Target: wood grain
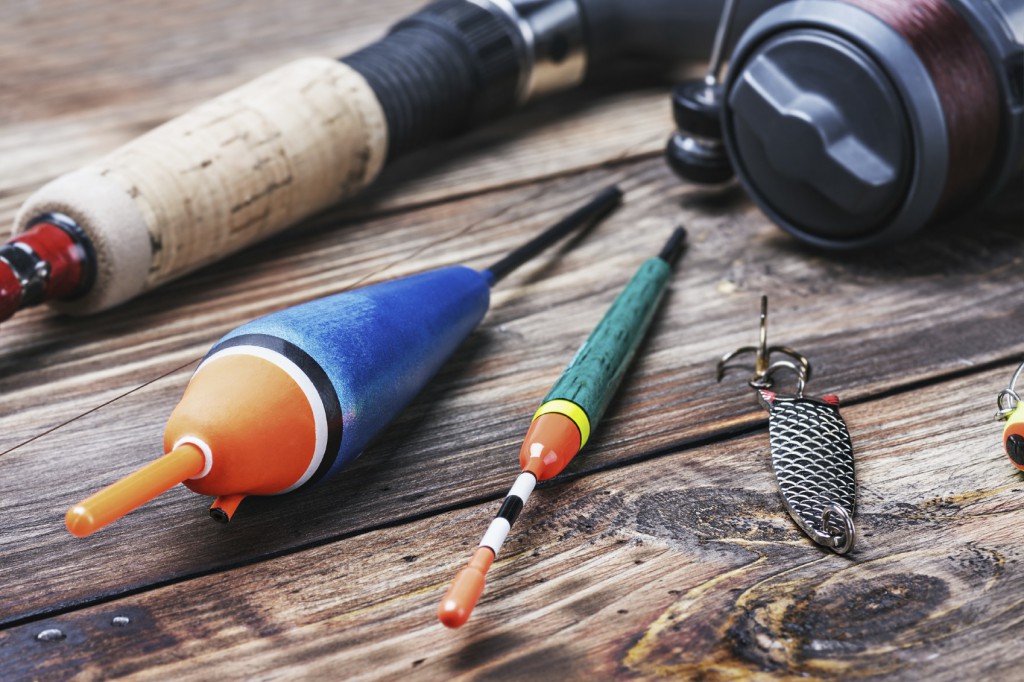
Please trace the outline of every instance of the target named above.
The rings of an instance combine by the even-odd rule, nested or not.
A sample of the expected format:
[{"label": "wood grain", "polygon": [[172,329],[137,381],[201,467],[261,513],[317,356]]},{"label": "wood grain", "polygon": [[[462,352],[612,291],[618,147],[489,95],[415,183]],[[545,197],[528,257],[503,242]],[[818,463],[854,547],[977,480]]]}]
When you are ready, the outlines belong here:
[{"label": "wood grain", "polygon": [[[496,507],[495,501],[337,541],[217,574],[197,578],[5,630],[0,636],[0,656],[14,675],[190,679],[305,676],[396,679],[412,673],[415,679],[732,679],[754,675],[809,679],[962,679],[964,669],[983,679],[1014,679],[1021,661],[1011,645],[1024,622],[1024,598],[1016,588],[1024,574],[1021,552],[1024,478],[1004,461],[989,413],[990,386],[1005,378],[1001,370],[843,409],[858,453],[860,543],[847,558],[814,546],[788,518],[772,485],[765,431],[670,453],[586,477],[558,479],[536,492],[494,570],[485,596],[468,625],[448,632],[434,620],[437,602]],[[66,634],[64,641],[39,642],[35,635],[52,627]],[[132,620],[122,628],[110,624],[117,615]]]},{"label": "wood grain", "polygon": [[[0,504],[12,517],[5,540],[9,551],[40,568],[28,577],[16,562],[0,567],[8,601],[0,616],[3,623],[235,564],[501,493],[529,416],[604,310],[641,262],[656,252],[680,216],[690,228],[693,242],[636,366],[594,437],[589,456],[571,469],[583,472],[667,448],[743,430],[764,418],[746,396],[742,375],[716,386],[711,380],[714,360],[722,351],[755,341],[758,297],[763,290],[772,295],[772,339],[802,349],[816,364],[815,390],[858,400],[988,363],[1008,363],[1020,349],[1019,337],[1007,328],[1005,310],[1017,286],[990,264],[1014,264],[1024,246],[1010,227],[909,245],[888,255],[885,269],[869,258],[836,260],[798,250],[746,204],[734,201],[712,209],[652,160],[460,201],[435,207],[354,226],[353,239],[338,243],[330,233],[312,232],[286,245],[268,246],[280,258],[251,267],[261,250],[199,278],[142,299],[87,326],[61,322],[70,334],[58,343],[67,350],[40,356],[26,337],[24,349],[8,356],[3,386],[15,409],[0,419],[7,440]],[[24,445],[17,444],[200,357],[221,333],[255,315],[349,286],[459,261],[481,267],[615,178],[627,190],[627,204],[558,260],[542,259],[495,291],[492,313],[435,382],[347,474],[297,497],[248,502],[229,530],[206,522],[204,501],[178,489],[84,542],[70,537],[59,522],[66,507],[159,454],[163,423],[187,382],[189,366]],[[138,559],[115,574],[105,567],[127,550]],[[339,283],[329,264],[337,258],[336,273],[352,273]],[[943,277],[928,275],[929,251],[933,267],[942,269]],[[37,590],[39,578],[53,587],[52,593]],[[959,264],[941,258],[955,250]]]},{"label": "wood grain", "polygon": [[[976,213],[885,253],[826,255],[804,249],[784,236],[734,188],[713,192],[680,183],[656,156],[670,127],[665,90],[642,80],[626,91],[601,87],[553,100],[401,162],[360,203],[329,210],[295,231],[85,322],[29,310],[0,329],[0,678],[315,677],[461,679],[481,678],[853,677],[1013,679],[1019,663],[1022,476],[1005,462],[991,415],[995,396],[1023,352],[1019,276],[1024,259],[1022,208]],[[500,284],[484,324],[391,429],[344,476],[298,496],[247,501],[228,528],[208,521],[205,500],[179,487],[88,540],[74,540],[61,526],[66,507],[159,454],[163,425],[198,359],[220,335],[247,319],[315,297],[452,263],[484,267],[612,181],[626,189],[626,205],[586,236],[541,258]],[[0,25],[0,222],[40,183],[93,158],[203,99],[302,54],[342,54],[370,40],[418,2],[189,2],[42,3],[15,1]],[[590,444],[561,480],[540,491],[516,529],[471,626],[452,634],[433,623],[433,610],[451,575],[466,558],[514,476],[519,442],[538,403],[628,278],[682,222],[692,241],[641,354]],[[770,484],[763,420],[738,371],[716,386],[710,376],[721,352],[755,342],[760,294],[771,299],[770,342],[796,346],[816,364],[812,392],[841,394],[857,450],[863,541],[850,561],[814,549],[786,517]],[[40,643],[35,635],[53,625],[66,639]],[[115,615],[130,616],[129,627],[111,626]]]}]

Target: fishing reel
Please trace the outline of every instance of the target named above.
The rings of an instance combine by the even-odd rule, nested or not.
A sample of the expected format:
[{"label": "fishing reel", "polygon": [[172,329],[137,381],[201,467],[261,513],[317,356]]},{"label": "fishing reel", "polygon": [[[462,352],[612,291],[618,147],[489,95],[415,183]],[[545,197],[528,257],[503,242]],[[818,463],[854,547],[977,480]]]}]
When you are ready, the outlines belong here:
[{"label": "fishing reel", "polygon": [[669,164],[683,179],[702,184],[721,184],[735,176],[760,208],[783,229],[806,243],[831,249],[848,249],[879,245],[906,238],[937,219],[988,201],[1009,185],[1021,190],[1024,146],[1024,0],[920,0],[893,2],[886,0],[807,0],[783,2],[762,14],[737,39],[726,78],[719,78],[727,36],[737,2],[727,0],[718,27],[709,72],[703,80],[680,83],[673,89],[673,111],[678,130],[669,141],[666,153]]}]

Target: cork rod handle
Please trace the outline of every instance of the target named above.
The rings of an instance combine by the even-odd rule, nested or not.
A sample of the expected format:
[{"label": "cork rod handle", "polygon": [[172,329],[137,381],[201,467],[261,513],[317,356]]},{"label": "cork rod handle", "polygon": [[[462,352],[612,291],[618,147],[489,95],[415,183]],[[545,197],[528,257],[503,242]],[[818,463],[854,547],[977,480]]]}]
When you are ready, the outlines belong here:
[{"label": "cork rod handle", "polygon": [[123,146],[98,161],[47,184],[30,197],[16,217],[16,231],[23,231],[33,218],[48,211],[67,214],[87,232],[97,253],[96,285],[82,298],[55,302],[60,311],[82,314],[103,310],[269,236],[365,187],[378,175],[387,155],[387,122],[376,96],[362,76],[346,64],[323,57],[295,61],[198,107]]}]

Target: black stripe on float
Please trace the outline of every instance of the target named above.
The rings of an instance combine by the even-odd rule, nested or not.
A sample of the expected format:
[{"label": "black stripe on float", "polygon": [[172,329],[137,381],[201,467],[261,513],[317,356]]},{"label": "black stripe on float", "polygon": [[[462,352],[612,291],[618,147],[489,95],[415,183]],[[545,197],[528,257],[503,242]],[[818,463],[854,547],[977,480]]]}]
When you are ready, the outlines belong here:
[{"label": "black stripe on float", "polygon": [[524,503],[522,499],[516,495],[510,495],[505,498],[496,518],[503,518],[507,520],[511,526],[517,519],[523,507]]},{"label": "black stripe on float", "polygon": [[319,364],[303,350],[291,343],[278,337],[262,334],[245,334],[228,339],[215,345],[204,357],[204,361],[219,351],[236,346],[253,346],[265,348],[281,355],[294,363],[311,381],[323,403],[327,419],[328,435],[324,456],[316,471],[298,490],[311,486],[323,478],[333,465],[339,453],[342,438],[343,422],[340,402],[334,387],[326,373]]}]

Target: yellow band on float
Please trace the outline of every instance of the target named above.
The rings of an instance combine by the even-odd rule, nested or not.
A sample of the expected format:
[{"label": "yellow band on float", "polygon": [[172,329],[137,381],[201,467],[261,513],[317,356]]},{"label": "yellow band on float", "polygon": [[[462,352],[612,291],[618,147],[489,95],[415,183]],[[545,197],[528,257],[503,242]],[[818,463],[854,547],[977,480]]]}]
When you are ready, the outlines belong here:
[{"label": "yellow band on float", "polygon": [[544,414],[551,413],[556,413],[564,415],[573,421],[577,426],[581,435],[580,449],[588,442],[591,427],[589,417],[583,409],[571,401],[563,399],[555,399],[546,402],[539,407],[533,418],[535,420]]}]

